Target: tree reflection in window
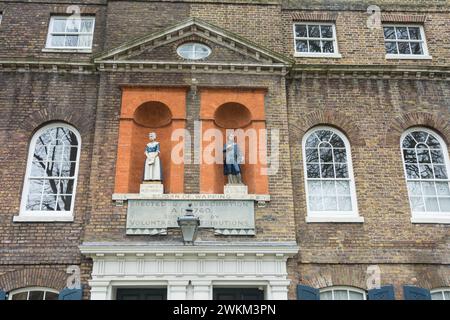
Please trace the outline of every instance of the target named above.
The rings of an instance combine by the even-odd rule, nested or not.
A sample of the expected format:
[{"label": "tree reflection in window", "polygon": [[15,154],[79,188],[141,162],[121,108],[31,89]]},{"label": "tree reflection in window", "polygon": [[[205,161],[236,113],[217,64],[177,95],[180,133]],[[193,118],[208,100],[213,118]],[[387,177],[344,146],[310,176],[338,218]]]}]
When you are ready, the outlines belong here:
[{"label": "tree reflection in window", "polygon": [[53,126],[45,130],[38,132],[39,136],[34,140],[34,150],[27,179],[28,179],[28,190],[26,204],[26,211],[71,211],[72,207],[72,198],[74,194],[74,188],[79,149],[79,142],[76,134],[69,128],[62,126]]},{"label": "tree reflection in window", "polygon": [[444,155],[445,149],[438,137],[428,130],[416,129],[407,134],[402,141],[402,150],[405,168],[409,196],[411,207],[413,212],[450,212],[450,192],[446,161]]},{"label": "tree reflection in window", "polygon": [[352,212],[354,208],[351,193],[352,183],[349,171],[348,153],[346,145],[343,139],[335,130],[327,129],[320,129],[312,132],[308,135],[305,144],[306,173],[307,179],[308,204],[310,212]]}]

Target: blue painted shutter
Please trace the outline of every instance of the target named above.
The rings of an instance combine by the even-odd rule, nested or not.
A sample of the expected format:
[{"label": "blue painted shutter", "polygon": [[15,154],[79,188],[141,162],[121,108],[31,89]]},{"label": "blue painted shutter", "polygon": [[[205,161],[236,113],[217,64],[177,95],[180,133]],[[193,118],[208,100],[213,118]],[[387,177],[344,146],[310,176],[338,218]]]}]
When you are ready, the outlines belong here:
[{"label": "blue painted shutter", "polygon": [[6,300],[6,292],[2,290],[0,290],[0,300]]},{"label": "blue painted shutter", "polygon": [[82,288],[78,289],[73,289],[65,288],[59,293],[58,300],[82,300],[83,291]]},{"label": "blue painted shutter", "polygon": [[320,300],[320,296],[319,289],[315,289],[315,288],[303,285],[298,285],[297,288],[297,300]]},{"label": "blue painted shutter", "polygon": [[412,286],[404,286],[403,289],[404,295],[404,299],[407,300],[431,300],[431,295],[429,290],[428,289]]},{"label": "blue painted shutter", "polygon": [[372,289],[368,291],[368,299],[371,300],[395,300],[394,287],[391,285],[387,285],[381,287],[377,289]]}]

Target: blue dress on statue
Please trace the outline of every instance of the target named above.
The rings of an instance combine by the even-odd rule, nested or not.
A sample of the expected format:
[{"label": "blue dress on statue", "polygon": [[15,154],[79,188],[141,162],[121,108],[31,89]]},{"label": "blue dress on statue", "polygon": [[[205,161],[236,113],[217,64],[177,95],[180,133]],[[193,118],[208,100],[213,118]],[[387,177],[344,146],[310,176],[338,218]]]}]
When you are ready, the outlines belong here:
[{"label": "blue dress on statue", "polygon": [[237,143],[233,143],[233,147],[229,150],[227,150],[227,146],[229,146],[229,144],[225,144],[223,150],[224,155],[225,153],[224,170],[224,175],[237,175],[241,173],[240,162],[241,157],[242,155],[238,146]]}]

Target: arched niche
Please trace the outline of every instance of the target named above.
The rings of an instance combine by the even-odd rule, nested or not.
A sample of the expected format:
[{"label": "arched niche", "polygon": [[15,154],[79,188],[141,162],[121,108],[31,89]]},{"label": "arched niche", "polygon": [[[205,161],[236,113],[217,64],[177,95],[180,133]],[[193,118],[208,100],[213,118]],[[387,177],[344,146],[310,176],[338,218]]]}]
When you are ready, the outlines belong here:
[{"label": "arched niche", "polygon": [[164,103],[156,101],[151,101],[141,104],[135,111],[133,117],[134,122],[141,126],[149,128],[159,128],[164,127],[168,125],[172,122],[172,114],[170,110]]},{"label": "arched niche", "polygon": [[242,104],[233,102],[229,102],[221,105],[216,110],[214,114],[214,121],[217,126],[221,128],[230,129],[234,129],[243,128],[247,126],[251,123],[252,119],[252,115],[249,109]]}]

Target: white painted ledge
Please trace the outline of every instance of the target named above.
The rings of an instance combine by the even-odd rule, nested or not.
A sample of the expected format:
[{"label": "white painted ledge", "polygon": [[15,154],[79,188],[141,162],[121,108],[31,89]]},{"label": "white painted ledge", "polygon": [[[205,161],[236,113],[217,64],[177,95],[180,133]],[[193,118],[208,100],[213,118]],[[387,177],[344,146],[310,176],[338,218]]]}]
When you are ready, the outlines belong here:
[{"label": "white painted ledge", "polygon": [[13,222],[23,223],[44,222],[73,222],[75,217],[71,216],[36,216],[24,215],[20,215],[18,216],[14,216],[13,218]]},{"label": "white painted ledge", "polygon": [[411,223],[416,224],[450,224],[450,217],[412,217],[411,219]]},{"label": "white painted ledge", "polygon": [[391,54],[386,54],[385,59],[390,60],[432,60],[432,56],[428,55],[409,55]]},{"label": "white painted ledge", "polygon": [[87,54],[92,53],[92,49],[78,49],[60,48],[45,48],[41,50],[42,52],[51,53],[85,53]]},{"label": "white painted ledge", "polygon": [[122,194],[116,193],[111,196],[113,201],[140,200],[243,200],[266,201],[270,201],[270,195],[266,194],[132,194],[130,193],[126,194]]},{"label": "white painted ledge", "polygon": [[294,57],[303,58],[332,58],[337,59],[342,58],[342,55],[338,53],[331,54],[313,53],[294,53]]},{"label": "white painted ledge", "polygon": [[345,217],[329,216],[325,216],[319,217],[315,216],[311,217],[312,216],[307,216],[306,218],[306,222],[309,223],[364,223],[364,218],[360,216]]}]

